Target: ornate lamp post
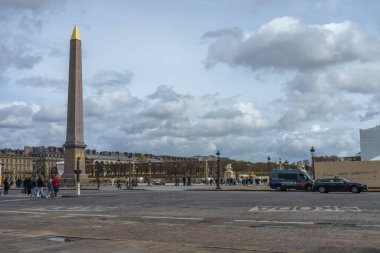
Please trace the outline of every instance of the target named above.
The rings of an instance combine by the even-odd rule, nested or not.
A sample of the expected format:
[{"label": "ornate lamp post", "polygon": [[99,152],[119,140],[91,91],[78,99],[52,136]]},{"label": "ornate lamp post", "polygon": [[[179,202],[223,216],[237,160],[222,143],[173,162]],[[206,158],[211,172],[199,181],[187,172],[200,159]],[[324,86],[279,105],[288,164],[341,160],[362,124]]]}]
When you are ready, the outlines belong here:
[{"label": "ornate lamp post", "polygon": [[117,177],[119,177],[121,173],[120,170],[121,172],[120,168],[121,164],[120,155],[118,151],[117,167],[115,168],[117,168],[116,173]]},{"label": "ornate lamp post", "polygon": [[280,157],[279,159],[279,168],[281,171],[282,167],[282,161]]},{"label": "ornate lamp post", "polygon": [[81,170],[79,169],[80,167],[80,159],[81,159],[79,155],[77,158],[77,168],[78,169],[74,170],[74,172],[77,176],[77,194],[79,197],[80,193],[80,178]]},{"label": "ornate lamp post", "polygon": [[174,164],[174,168],[175,172],[174,170],[175,178],[175,186],[179,186],[179,183],[177,177],[177,163]]},{"label": "ornate lamp post", "polygon": [[3,179],[3,170],[4,164],[2,161],[0,164],[0,187],[2,185]]},{"label": "ornate lamp post", "polygon": [[35,176],[36,172],[36,163],[34,158],[32,164],[33,173],[32,171],[33,176]]},{"label": "ornate lamp post", "polygon": [[148,182],[148,186],[151,186],[151,164],[152,164],[150,159],[148,165],[149,163],[149,169]]},{"label": "ornate lamp post", "polygon": [[16,173],[15,168],[16,164],[13,164],[11,160],[11,179],[14,184],[15,180],[15,177]]},{"label": "ornate lamp post", "polygon": [[289,165],[288,160],[285,160],[284,164],[284,168],[287,169],[288,167],[288,163]]},{"label": "ornate lamp post", "polygon": [[216,190],[221,190],[220,181],[220,153],[218,149],[216,154],[217,156],[217,185]]},{"label": "ornate lamp post", "polygon": [[206,178],[210,177],[209,176],[209,173],[208,162],[206,159],[204,165]]},{"label": "ornate lamp post", "polygon": [[267,158],[267,163],[268,173],[270,169],[270,164],[271,158],[269,155]]},{"label": "ornate lamp post", "polygon": [[99,190],[100,186],[99,173],[100,175],[100,165],[98,161],[95,162],[96,170],[97,185],[97,189]]},{"label": "ornate lamp post", "polygon": [[314,164],[314,160],[315,148],[312,146],[310,150],[312,163],[312,171],[313,179],[315,179],[315,173]]},{"label": "ornate lamp post", "polygon": [[136,186],[137,188],[138,184],[138,165],[136,165],[135,168],[135,182],[134,186]]},{"label": "ornate lamp post", "polygon": [[131,163],[132,165],[131,161],[132,155],[130,152],[128,155],[129,165],[128,180],[128,184],[127,188],[128,190],[132,189],[132,185],[131,174]]}]

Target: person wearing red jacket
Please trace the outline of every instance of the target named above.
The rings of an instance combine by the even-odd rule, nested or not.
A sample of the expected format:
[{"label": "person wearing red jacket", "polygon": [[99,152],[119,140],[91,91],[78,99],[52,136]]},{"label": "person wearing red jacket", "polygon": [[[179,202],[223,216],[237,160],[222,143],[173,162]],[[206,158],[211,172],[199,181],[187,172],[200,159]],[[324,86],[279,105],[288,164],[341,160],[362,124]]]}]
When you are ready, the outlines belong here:
[{"label": "person wearing red jacket", "polygon": [[52,184],[54,192],[54,197],[57,197],[57,195],[59,188],[60,185],[59,178],[58,176],[55,176],[52,182]]}]

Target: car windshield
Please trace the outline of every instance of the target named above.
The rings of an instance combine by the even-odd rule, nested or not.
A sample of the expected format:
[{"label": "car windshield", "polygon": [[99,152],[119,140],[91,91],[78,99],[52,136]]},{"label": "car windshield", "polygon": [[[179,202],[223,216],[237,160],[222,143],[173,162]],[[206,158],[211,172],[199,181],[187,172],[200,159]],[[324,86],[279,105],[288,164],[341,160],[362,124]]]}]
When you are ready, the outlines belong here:
[{"label": "car windshield", "polygon": [[306,177],[308,180],[308,181],[312,181],[312,179],[310,175],[309,176],[308,172],[304,171],[304,173]]}]

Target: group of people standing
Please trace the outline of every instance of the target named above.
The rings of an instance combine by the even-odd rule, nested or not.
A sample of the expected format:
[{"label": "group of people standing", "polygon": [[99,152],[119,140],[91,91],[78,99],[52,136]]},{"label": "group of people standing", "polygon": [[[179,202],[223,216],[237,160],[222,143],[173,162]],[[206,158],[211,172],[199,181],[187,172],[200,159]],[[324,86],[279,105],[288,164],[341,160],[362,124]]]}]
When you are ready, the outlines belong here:
[{"label": "group of people standing", "polygon": [[[60,180],[58,176],[52,177],[47,180],[46,185],[43,179],[39,175],[38,179],[37,177],[30,178],[25,178],[23,182],[20,178],[21,183],[17,186],[22,188],[21,192],[27,195],[30,195],[32,199],[33,198],[43,197],[47,198],[52,197],[57,197],[60,185]],[[10,188],[10,184],[7,178],[6,178],[3,183],[4,187],[4,195],[8,195],[9,190]],[[45,192],[45,188],[47,188],[47,191]]]},{"label": "group of people standing", "polygon": [[[116,185],[118,190],[122,190],[122,183],[121,179],[117,179],[116,181]],[[112,187],[116,186],[115,185],[115,179],[113,178],[112,177],[111,182]],[[130,180],[126,179],[126,186],[128,189],[128,185],[129,181]]]},{"label": "group of people standing", "polygon": [[187,186],[185,185],[190,186],[191,186],[191,177],[190,176],[186,178],[185,175],[182,179],[183,182],[183,186]]}]

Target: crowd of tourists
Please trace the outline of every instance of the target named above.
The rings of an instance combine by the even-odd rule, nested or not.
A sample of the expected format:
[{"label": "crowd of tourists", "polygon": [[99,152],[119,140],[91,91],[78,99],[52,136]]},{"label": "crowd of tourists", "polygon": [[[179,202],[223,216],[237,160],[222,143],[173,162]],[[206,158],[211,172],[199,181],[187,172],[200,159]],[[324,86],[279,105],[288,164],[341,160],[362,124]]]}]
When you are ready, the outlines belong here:
[{"label": "crowd of tourists", "polygon": [[[40,176],[39,177],[25,178],[22,182],[21,178],[16,180],[16,188],[21,189],[21,193],[29,196],[34,199],[37,198],[56,198],[59,190],[60,184],[60,180],[58,176],[52,177],[45,180]],[[11,187],[13,183],[11,179],[9,182],[6,177],[3,182],[3,186],[4,192],[0,194],[1,195],[7,196]]]}]

